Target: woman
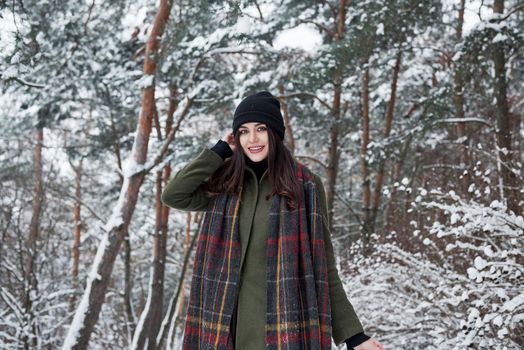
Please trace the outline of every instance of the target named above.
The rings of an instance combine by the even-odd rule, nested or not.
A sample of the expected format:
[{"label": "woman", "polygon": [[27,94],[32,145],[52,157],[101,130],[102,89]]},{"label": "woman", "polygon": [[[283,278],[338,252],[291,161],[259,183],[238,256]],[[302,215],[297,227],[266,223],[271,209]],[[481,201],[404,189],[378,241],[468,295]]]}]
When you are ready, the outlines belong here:
[{"label": "woman", "polygon": [[184,349],[231,349],[244,350],[283,349],[331,349],[331,337],[337,345],[346,342],[348,349],[379,350],[384,347],[377,341],[364,334],[362,326],[344,292],[335,264],[327,217],[325,193],[320,178],[294,159],[283,143],[285,132],[279,101],[268,92],[264,91],[244,98],[235,110],[232,131],[210,149],[206,148],[171,179],[161,196],[163,203],[173,208],[190,211],[206,210],[196,253],[184,337]]}]

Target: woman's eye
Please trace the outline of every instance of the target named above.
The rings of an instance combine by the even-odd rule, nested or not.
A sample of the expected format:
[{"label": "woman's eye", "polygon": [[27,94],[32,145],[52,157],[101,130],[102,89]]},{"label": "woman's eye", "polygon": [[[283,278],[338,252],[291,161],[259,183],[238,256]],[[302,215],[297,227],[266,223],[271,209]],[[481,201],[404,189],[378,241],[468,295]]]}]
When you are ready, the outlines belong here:
[{"label": "woman's eye", "polygon": [[[267,127],[258,127],[257,130],[257,131],[261,132],[259,131],[266,131],[267,129]],[[248,130],[247,129],[243,129],[239,131],[240,134],[244,134],[248,133]]]}]

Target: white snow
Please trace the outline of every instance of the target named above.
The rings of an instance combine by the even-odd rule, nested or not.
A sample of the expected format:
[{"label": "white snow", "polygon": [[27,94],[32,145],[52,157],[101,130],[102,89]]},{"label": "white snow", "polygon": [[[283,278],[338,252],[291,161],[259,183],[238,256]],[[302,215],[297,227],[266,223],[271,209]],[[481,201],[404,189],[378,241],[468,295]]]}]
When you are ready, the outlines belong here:
[{"label": "white snow", "polygon": [[[138,350],[138,343],[139,339],[142,334],[145,321],[150,309],[152,300],[153,284],[153,270],[151,267],[150,272],[150,277],[148,286],[149,286],[147,294],[147,300],[140,316],[138,323],[137,323],[130,348],[130,350]],[[143,348],[148,348],[144,346]]]},{"label": "white snow", "polygon": [[137,86],[142,89],[148,88],[153,86],[155,77],[154,75],[145,75],[138,81],[137,82]]},{"label": "white snow", "polygon": [[376,30],[376,34],[379,35],[384,35],[384,25],[383,23],[379,23]]},{"label": "white snow", "polygon": [[100,278],[98,271],[108,243],[108,239],[107,234],[104,234],[102,239],[98,247],[96,255],[91,267],[91,270],[88,276],[83,296],[75,312],[74,318],[68,330],[62,349],[64,350],[71,349],[76,345],[78,337],[82,328],[84,327],[84,321],[89,305],[89,299],[93,281]]},{"label": "white snow", "polygon": [[240,17],[237,22],[236,27],[236,32],[239,33],[245,34],[250,32],[251,30],[251,21],[249,18],[245,17]]},{"label": "white snow", "polygon": [[312,25],[306,24],[301,24],[294,28],[285,30],[278,34],[273,42],[273,46],[277,49],[281,49],[288,47],[297,49],[301,49],[305,51],[310,53],[314,53],[318,47],[322,44],[322,39],[320,34]]},{"label": "white snow", "polygon": [[482,258],[483,257],[477,256],[474,261],[474,265],[477,270],[483,270],[487,265],[487,261]]},{"label": "white snow", "polygon": [[521,294],[508,301],[502,306],[502,310],[509,311],[515,311],[519,308],[521,308],[524,304],[524,293]]},{"label": "white snow", "polygon": [[493,38],[492,42],[495,43],[506,41],[508,38],[508,36],[501,33],[497,33],[497,35]]}]

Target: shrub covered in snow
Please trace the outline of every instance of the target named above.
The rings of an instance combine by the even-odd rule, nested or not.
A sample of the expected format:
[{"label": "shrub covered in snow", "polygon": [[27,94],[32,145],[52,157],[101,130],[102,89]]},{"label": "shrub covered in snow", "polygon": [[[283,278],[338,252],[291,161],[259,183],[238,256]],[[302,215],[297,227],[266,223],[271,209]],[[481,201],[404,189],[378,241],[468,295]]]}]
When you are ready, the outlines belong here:
[{"label": "shrub covered in snow", "polygon": [[435,222],[424,230],[420,252],[409,252],[400,248],[395,244],[385,244],[376,248],[379,258],[358,269],[358,275],[348,280],[347,288],[349,296],[365,325],[367,332],[379,339],[390,349],[462,349],[469,348],[492,349],[516,349],[524,346],[524,279],[522,274],[524,270],[524,221],[522,217],[507,213],[505,207],[496,201],[487,206],[472,202],[465,202],[455,195],[431,191],[431,200],[421,202],[421,207],[443,210],[445,221]]}]

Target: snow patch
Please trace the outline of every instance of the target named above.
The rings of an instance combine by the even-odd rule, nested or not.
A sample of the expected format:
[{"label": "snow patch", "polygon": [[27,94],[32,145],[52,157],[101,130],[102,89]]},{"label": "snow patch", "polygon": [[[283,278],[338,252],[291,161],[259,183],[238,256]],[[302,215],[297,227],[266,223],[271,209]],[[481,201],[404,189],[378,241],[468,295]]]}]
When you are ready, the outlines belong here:
[{"label": "snow patch", "polygon": [[288,47],[290,48],[301,49],[310,53],[315,53],[322,43],[322,36],[312,25],[302,24],[294,28],[281,31],[276,37],[274,41],[274,47],[279,50]]},{"label": "snow patch", "polygon": [[93,282],[102,279],[98,272],[100,266],[102,261],[102,258],[108,245],[108,234],[104,234],[99,246],[89,274],[87,279],[86,288],[82,298],[77,308],[72,322],[62,348],[64,350],[72,349],[77,343],[80,332],[84,327],[85,318],[89,308],[89,299]]}]

